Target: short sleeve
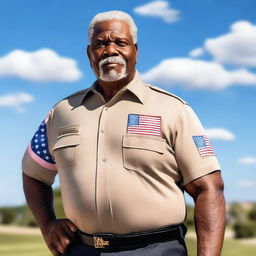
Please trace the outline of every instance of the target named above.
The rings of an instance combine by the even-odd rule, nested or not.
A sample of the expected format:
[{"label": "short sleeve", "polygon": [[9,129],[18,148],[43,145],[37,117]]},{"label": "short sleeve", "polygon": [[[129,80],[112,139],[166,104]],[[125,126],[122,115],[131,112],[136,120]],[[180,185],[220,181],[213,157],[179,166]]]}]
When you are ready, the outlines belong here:
[{"label": "short sleeve", "polygon": [[46,184],[51,185],[54,181],[55,175],[56,177],[57,171],[56,164],[49,150],[48,135],[48,128],[51,121],[51,111],[47,116],[40,125],[38,129],[35,133],[31,140],[23,157],[22,162],[22,169],[24,173],[33,178],[41,181]]},{"label": "short sleeve", "polygon": [[180,114],[177,116],[176,136],[174,148],[175,152],[175,157],[180,171],[181,171],[183,178],[183,186],[190,182],[205,175],[217,170],[220,170],[220,167],[212,146],[198,118],[194,112],[188,104],[184,104]]}]

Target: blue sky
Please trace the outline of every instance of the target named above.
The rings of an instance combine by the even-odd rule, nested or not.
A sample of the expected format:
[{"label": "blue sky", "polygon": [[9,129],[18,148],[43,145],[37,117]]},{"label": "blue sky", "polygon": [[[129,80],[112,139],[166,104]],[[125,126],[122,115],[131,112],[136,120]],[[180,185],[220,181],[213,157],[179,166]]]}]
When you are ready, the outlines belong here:
[{"label": "blue sky", "polygon": [[21,177],[21,158],[28,143],[40,123],[54,104],[71,93],[90,86],[95,79],[86,56],[87,36],[88,25],[93,16],[99,12],[116,9],[125,11],[132,15],[138,27],[138,36],[139,56],[137,68],[145,80],[177,95],[188,101],[200,118],[211,140],[222,167],[222,172],[225,183],[225,193],[227,201],[256,201],[256,131],[256,99],[256,2],[252,0],[218,0],[195,0],[191,1],[179,0],[160,0],[156,1],[144,0],[135,1],[125,0],[121,1],[113,0],[98,1],[76,0],[41,0],[34,1],[0,0],[0,118],[0,138],[1,142],[0,157],[1,166],[0,193],[0,206],[24,204]]}]

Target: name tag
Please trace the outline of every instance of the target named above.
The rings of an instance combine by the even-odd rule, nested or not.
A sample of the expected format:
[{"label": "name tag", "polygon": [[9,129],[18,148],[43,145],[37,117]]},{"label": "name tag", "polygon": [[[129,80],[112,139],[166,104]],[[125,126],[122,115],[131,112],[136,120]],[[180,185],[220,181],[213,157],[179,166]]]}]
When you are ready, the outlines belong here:
[{"label": "name tag", "polygon": [[71,126],[67,126],[59,128],[58,135],[58,137],[65,135],[75,134],[79,134],[79,126],[77,125],[73,125]]}]

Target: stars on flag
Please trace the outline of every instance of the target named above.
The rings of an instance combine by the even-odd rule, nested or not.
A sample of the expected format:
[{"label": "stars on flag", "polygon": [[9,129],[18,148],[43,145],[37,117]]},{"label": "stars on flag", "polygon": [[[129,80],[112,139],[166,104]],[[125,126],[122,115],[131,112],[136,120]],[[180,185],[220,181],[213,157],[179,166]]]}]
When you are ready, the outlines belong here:
[{"label": "stars on flag", "polygon": [[55,162],[52,157],[48,149],[47,132],[47,130],[45,121],[43,121],[33,137],[31,141],[31,148],[34,153],[43,160],[51,164],[55,164]]}]

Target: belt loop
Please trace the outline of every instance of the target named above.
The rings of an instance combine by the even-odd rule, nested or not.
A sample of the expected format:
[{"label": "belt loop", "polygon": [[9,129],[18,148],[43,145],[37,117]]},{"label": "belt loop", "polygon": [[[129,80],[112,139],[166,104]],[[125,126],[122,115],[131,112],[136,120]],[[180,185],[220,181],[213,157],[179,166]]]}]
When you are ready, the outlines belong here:
[{"label": "belt loop", "polygon": [[179,225],[178,226],[181,238],[184,239],[187,232],[187,228],[186,227],[183,223]]},{"label": "belt loop", "polygon": [[80,237],[82,236],[82,232],[78,229],[77,233],[79,238]]}]

